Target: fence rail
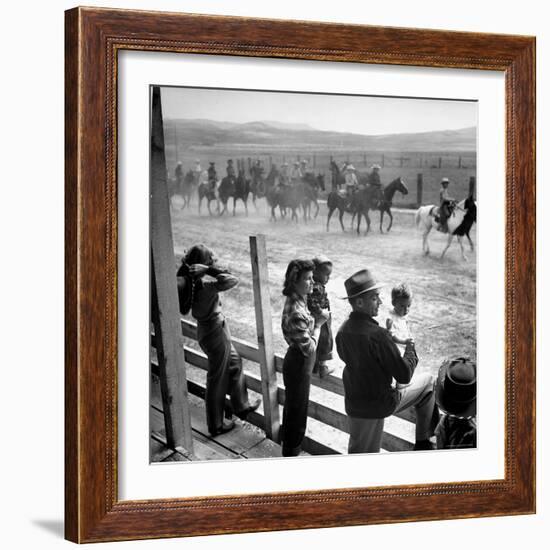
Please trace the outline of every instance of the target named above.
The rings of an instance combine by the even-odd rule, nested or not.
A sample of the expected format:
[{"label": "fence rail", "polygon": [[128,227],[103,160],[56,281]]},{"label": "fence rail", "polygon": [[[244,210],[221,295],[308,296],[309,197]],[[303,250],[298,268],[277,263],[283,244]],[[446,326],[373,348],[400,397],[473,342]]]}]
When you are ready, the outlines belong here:
[{"label": "fence rail", "polygon": [[[382,443],[382,448],[387,451],[402,451],[412,449],[414,441],[414,413],[405,410],[403,413],[386,419]],[[310,399],[308,406],[308,417],[345,433],[349,433],[348,417],[345,413],[334,409],[314,399]],[[241,339],[232,337],[232,342],[235,348],[242,358],[255,363],[259,363],[259,349],[251,343]],[[342,380],[335,376],[330,375],[324,379],[312,378],[312,384],[326,391],[341,396],[345,395]],[[188,346],[184,346],[184,358],[187,363],[204,371],[208,371],[208,362],[205,354]],[[339,454],[339,451],[318,441],[308,438],[303,449],[314,454]],[[257,393],[262,393],[262,381],[260,376],[249,371],[245,371],[245,377],[248,388]],[[182,336],[196,341],[196,323],[185,319],[181,319]],[[188,380],[188,391],[194,395],[203,398],[205,389],[204,385],[195,381]],[[251,423],[267,431],[264,414],[256,413],[249,419]],[[277,406],[283,406],[285,401],[285,389],[277,383]],[[275,364],[277,372],[282,373],[283,356],[275,354]],[[156,362],[152,362],[152,374],[158,374],[158,366]],[[153,334],[150,342],[155,346],[155,339]],[[229,399],[226,406],[230,406]]]}]

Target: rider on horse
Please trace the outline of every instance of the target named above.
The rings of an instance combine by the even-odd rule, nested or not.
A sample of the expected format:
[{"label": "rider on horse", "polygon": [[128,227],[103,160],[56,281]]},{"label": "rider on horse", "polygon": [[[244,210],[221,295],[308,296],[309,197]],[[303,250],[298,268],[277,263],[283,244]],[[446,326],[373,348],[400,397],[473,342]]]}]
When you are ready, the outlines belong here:
[{"label": "rider on horse", "polygon": [[284,162],[281,167],[281,170],[279,176],[279,185],[285,187],[289,185],[290,181],[290,177],[288,167],[288,163]]},{"label": "rider on horse", "polygon": [[367,180],[367,184],[373,192],[373,198],[376,198],[379,202],[383,199],[381,179],[380,176],[380,166],[376,164],[371,166],[371,170],[368,176]]},{"label": "rider on horse", "polygon": [[208,169],[208,182],[210,190],[214,191],[216,187],[217,175],[214,162],[209,162],[210,165]]},{"label": "rider on horse", "polygon": [[439,225],[436,230],[446,233],[448,232],[448,228],[447,221],[451,214],[454,208],[455,201],[450,195],[448,191],[449,181],[448,177],[444,177],[441,181],[440,197],[439,220]]},{"label": "rider on horse", "polygon": [[183,166],[181,161],[178,161],[177,165],[175,169],[175,176],[177,183],[178,181],[179,184],[183,177]]},{"label": "rider on horse", "polygon": [[356,175],[354,166],[352,164],[348,164],[345,169],[345,178],[346,194],[349,199],[358,188],[358,183]]},{"label": "rider on horse", "polygon": [[291,170],[290,175],[290,181],[291,185],[294,185],[300,181],[302,177],[302,173],[300,167],[300,163],[299,161],[295,161]]},{"label": "rider on horse", "polygon": [[236,178],[236,174],[235,169],[233,165],[233,161],[234,160],[230,159],[227,161],[226,174],[227,172],[227,177],[233,182],[234,182]]}]

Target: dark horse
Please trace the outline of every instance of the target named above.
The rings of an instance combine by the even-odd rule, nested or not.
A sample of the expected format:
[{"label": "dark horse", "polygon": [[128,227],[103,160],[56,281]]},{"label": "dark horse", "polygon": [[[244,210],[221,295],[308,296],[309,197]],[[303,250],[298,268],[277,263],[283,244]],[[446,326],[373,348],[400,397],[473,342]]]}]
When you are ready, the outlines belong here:
[{"label": "dark horse", "polygon": [[219,213],[219,201],[216,195],[215,182],[204,182],[199,185],[198,190],[198,210],[200,215],[202,201],[205,197],[207,204],[208,210],[210,215],[213,215],[209,204],[213,201],[217,201],[217,210]]},{"label": "dark horse", "polygon": [[237,178],[225,177],[220,184],[218,191],[219,199],[223,206],[223,207],[219,215],[224,214],[227,210],[227,204],[230,197],[233,197],[233,217],[236,213],[236,203],[238,199],[242,200],[245,207],[246,215],[248,215],[247,201],[250,191],[250,180],[246,179],[244,172],[244,170],[240,169]]},{"label": "dark horse", "polygon": [[326,227],[327,233],[329,230],[329,222],[335,210],[339,210],[339,219],[342,231],[345,231],[343,220],[343,216],[345,212],[353,214],[352,221],[352,226],[355,216],[354,205],[351,197],[342,195],[337,191],[332,191],[327,198],[327,205],[328,211]]},{"label": "dark horse", "polygon": [[408,195],[408,189],[400,176],[390,183],[383,189],[381,195],[378,189],[368,186],[358,191],[353,195],[352,204],[352,209],[357,215],[357,233],[360,234],[360,229],[361,217],[364,216],[367,223],[367,228],[365,234],[370,231],[370,219],[368,214],[369,210],[380,210],[380,232],[383,233],[383,217],[386,212],[390,218],[390,221],[386,231],[389,232],[392,226],[393,220],[391,209],[394,194],[398,191],[404,195]]}]

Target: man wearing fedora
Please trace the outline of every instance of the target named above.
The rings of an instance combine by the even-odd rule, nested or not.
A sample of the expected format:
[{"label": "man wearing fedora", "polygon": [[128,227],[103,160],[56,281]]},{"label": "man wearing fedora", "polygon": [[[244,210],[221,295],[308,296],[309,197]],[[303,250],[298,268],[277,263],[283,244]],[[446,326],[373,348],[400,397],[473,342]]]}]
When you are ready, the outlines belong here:
[{"label": "man wearing fedora", "polygon": [[476,410],[476,363],[467,357],[456,357],[445,361],[440,367],[436,384],[436,402],[443,415],[436,429],[437,449],[475,448],[477,439]]},{"label": "man wearing fedora", "polygon": [[[412,377],[418,361],[413,340],[407,343],[403,357],[388,331],[379,325],[375,319],[382,302],[379,293],[384,284],[377,282],[369,270],[365,269],[356,273],[345,281],[346,296],[352,308],[351,314],[338,331],[336,338],[337,352],[345,364],[343,379],[345,395],[345,409],[349,417],[350,427],[349,453],[367,453],[380,451],[385,418],[411,406],[416,408],[416,437],[415,450],[432,450],[433,446],[429,438],[433,436],[439,417],[435,402],[433,377],[427,372]],[[409,384],[398,389],[391,383],[394,378],[398,384]]]}]

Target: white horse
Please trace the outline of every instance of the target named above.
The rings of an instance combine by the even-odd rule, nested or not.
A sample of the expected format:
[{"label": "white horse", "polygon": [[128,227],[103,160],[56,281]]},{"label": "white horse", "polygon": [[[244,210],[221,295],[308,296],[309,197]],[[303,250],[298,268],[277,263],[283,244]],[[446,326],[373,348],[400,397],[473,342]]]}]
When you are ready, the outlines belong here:
[{"label": "white horse", "polygon": [[[441,260],[450,246],[454,236],[456,236],[461,248],[462,259],[466,260],[462,241],[462,237],[465,235],[469,242],[471,251],[474,252],[474,245],[469,234],[471,228],[477,217],[477,206],[472,196],[470,196],[456,204],[450,216],[447,221],[448,231],[449,229],[447,243],[441,255]],[[422,249],[424,254],[428,255],[430,251],[428,243],[428,235],[432,228],[438,228],[438,223],[435,218],[439,211],[437,207],[433,205],[427,205],[419,208],[415,215],[416,226],[422,230],[423,234]]]}]

